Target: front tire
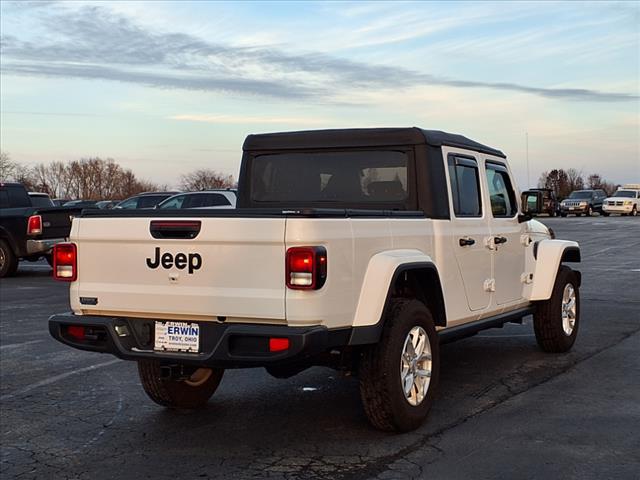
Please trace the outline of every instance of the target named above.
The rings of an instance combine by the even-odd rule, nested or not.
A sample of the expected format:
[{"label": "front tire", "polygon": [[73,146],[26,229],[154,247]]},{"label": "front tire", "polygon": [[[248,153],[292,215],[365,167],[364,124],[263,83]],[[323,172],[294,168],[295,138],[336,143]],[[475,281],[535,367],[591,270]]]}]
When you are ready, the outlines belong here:
[{"label": "front tire", "polygon": [[587,212],[586,211],[586,216],[590,216],[589,217],[593,215],[594,210],[593,210],[592,206],[589,206]]},{"label": "front tire", "polygon": [[13,251],[5,240],[0,240],[0,278],[9,276],[13,276],[17,272],[18,264],[18,260],[16,256]]},{"label": "front tire", "polygon": [[371,424],[380,430],[404,432],[416,429],[423,423],[432,405],[439,380],[439,342],[431,313],[423,303],[416,300],[406,299],[393,300],[386,316],[383,332],[378,343],[370,346],[363,352],[359,368],[361,397],[366,414]]},{"label": "front tire", "polygon": [[537,308],[534,317],[534,329],[537,342],[541,349],[547,352],[561,353],[570,350],[576,339],[579,327],[580,313],[579,281],[575,272],[568,267],[562,265],[558,272],[550,300],[537,302]]},{"label": "front tire", "polygon": [[204,407],[210,398],[216,392],[224,373],[224,369],[214,368],[210,369],[204,368],[196,369],[187,379],[179,380],[168,378],[162,378],[160,362],[155,360],[139,360],[138,365],[139,376],[146,394],[155,402],[163,406],[174,409],[196,409]]},{"label": "front tire", "polygon": [[637,209],[637,206],[634,205],[632,210],[630,214],[630,215],[635,217],[635,215],[636,217],[638,213]]}]

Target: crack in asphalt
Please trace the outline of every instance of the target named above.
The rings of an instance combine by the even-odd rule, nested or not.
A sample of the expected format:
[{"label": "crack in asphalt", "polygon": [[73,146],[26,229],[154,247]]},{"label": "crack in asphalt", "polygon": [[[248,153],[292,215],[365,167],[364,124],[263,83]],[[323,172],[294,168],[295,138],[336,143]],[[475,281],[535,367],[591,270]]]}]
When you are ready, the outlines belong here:
[{"label": "crack in asphalt", "polygon": [[[578,365],[614,347],[633,336],[640,333],[640,327],[630,332],[625,333],[616,341],[592,352],[568,364],[552,375],[537,382],[530,384],[525,388],[521,389],[510,395],[491,401],[488,405],[429,434],[422,436],[422,438],[392,455],[381,457],[354,476],[349,477],[354,480],[363,480],[373,478],[384,478],[383,474],[396,462],[424,447],[434,449],[444,456],[445,452],[429,441],[433,439],[438,440],[447,432],[485,413],[490,411],[508,401],[531,390],[567,373]],[[507,388],[508,392],[512,393],[511,388],[501,379],[502,384]],[[434,463],[437,459],[427,461],[427,464]],[[506,378],[514,376],[518,373],[514,372]]]}]

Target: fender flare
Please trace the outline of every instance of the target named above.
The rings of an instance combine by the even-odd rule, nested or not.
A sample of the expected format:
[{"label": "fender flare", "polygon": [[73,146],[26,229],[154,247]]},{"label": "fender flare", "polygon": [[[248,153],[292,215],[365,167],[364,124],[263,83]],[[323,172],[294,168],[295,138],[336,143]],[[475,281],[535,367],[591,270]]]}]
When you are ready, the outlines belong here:
[{"label": "fender flare", "polygon": [[534,248],[535,267],[533,277],[532,287],[527,298],[532,301],[547,300],[551,297],[557,273],[562,262],[581,262],[580,249],[578,243],[573,241],[550,239],[546,239],[535,243]]},{"label": "fender flare", "polygon": [[[389,302],[395,281],[405,272],[413,270],[431,270],[439,281],[439,274],[435,263],[430,256],[418,250],[391,250],[376,254],[370,260],[363,281],[352,325],[351,345],[374,343],[378,341],[384,324],[384,315]],[[440,295],[444,294],[440,285]],[[444,299],[442,309],[444,314]]]}]

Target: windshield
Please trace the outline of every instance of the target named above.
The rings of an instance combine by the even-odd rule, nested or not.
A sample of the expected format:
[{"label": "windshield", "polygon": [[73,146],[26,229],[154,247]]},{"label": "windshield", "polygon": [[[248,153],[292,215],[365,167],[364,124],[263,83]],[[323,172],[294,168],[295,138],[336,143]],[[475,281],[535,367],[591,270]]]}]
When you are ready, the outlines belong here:
[{"label": "windshield", "polygon": [[408,156],[404,151],[370,151],[309,152],[257,155],[253,160],[251,168],[251,200],[257,203],[264,202],[275,202],[302,206],[353,207],[358,206],[380,208],[381,205],[393,208],[401,208],[408,197]]},{"label": "windshield", "polygon": [[593,192],[589,191],[575,191],[570,194],[568,198],[573,199],[587,199],[591,198]]},{"label": "windshield", "polygon": [[629,191],[619,190],[618,192],[617,190],[613,196],[614,197],[634,198],[635,198],[636,194],[634,191]]}]

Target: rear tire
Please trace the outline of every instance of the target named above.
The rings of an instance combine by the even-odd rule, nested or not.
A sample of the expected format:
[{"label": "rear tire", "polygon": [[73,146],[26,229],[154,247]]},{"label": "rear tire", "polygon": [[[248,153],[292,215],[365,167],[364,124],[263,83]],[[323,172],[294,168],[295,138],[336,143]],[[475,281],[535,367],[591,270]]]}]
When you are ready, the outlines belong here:
[{"label": "rear tire", "polygon": [[393,300],[386,316],[383,332],[378,343],[367,347],[362,356],[359,369],[361,397],[366,414],[371,424],[379,430],[406,432],[418,428],[424,421],[434,400],[439,378],[439,342],[431,313],[423,303],[416,300],[406,299]]},{"label": "rear tire", "polygon": [[5,240],[0,240],[0,278],[11,276],[15,275],[18,267],[18,259],[9,245]]},{"label": "rear tire", "polygon": [[558,272],[550,300],[537,302],[536,312],[534,316],[534,329],[537,342],[541,349],[547,352],[561,353],[570,350],[576,339],[579,327],[580,315],[580,301],[578,277],[575,272],[568,267],[562,265]]},{"label": "rear tire", "polygon": [[139,376],[143,387],[149,398],[160,405],[174,409],[196,409],[204,407],[217,389],[224,374],[224,369],[217,368],[209,369],[197,369],[188,380],[178,380],[161,377],[160,362],[155,360],[139,360],[138,365]]}]

